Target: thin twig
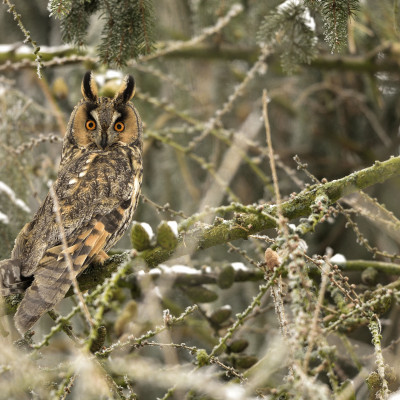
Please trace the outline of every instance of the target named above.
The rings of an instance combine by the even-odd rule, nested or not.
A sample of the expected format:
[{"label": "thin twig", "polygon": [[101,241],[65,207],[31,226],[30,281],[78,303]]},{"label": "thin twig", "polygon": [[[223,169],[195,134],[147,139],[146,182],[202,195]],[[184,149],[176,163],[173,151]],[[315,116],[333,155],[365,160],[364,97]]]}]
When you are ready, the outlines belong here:
[{"label": "thin twig", "polygon": [[214,26],[211,26],[204,29],[203,30],[200,35],[194,37],[189,40],[185,41],[177,41],[170,43],[166,47],[155,52],[149,55],[139,57],[139,61],[142,62],[148,61],[152,59],[158,58],[166,55],[177,50],[187,49],[205,40],[206,38],[219,32],[235,17],[242,12],[243,12],[244,8],[241,4],[234,4],[231,8],[226,15],[218,19]]},{"label": "thin twig", "polygon": [[277,212],[278,216],[279,226],[285,236],[288,236],[288,231],[287,224],[285,224],[285,220],[282,213],[282,208],[281,206],[282,202],[279,187],[276,169],[274,152],[272,145],[271,132],[268,115],[268,110],[267,106],[268,102],[267,90],[265,88],[263,91],[262,105],[263,103],[263,117],[265,126],[266,136],[266,140],[268,148],[269,159],[276,200]]},{"label": "thin twig", "polygon": [[327,273],[322,273],[322,275],[319,293],[317,304],[315,308],[308,338],[308,346],[306,354],[304,358],[303,366],[303,370],[307,373],[308,368],[312,350],[316,338],[318,333],[318,328],[317,326],[320,319],[320,314],[321,308],[323,304],[325,294],[328,281],[328,277]]},{"label": "thin twig", "polygon": [[69,254],[68,245],[66,237],[59,205],[58,199],[53,187],[52,185],[50,188],[50,194],[53,200],[54,204],[54,209],[56,220],[59,230],[62,242],[63,250],[66,263],[69,270],[70,276],[75,294],[78,298],[80,307],[90,327],[94,325],[90,314],[78,285],[74,272],[72,261]]},{"label": "thin twig", "polygon": [[25,27],[22,21],[21,16],[16,10],[14,4],[9,0],[3,0],[3,4],[6,4],[8,7],[8,11],[12,14],[14,19],[18,25],[25,37],[25,42],[29,43],[33,46],[33,51],[36,57],[35,60],[37,68],[37,74],[40,79],[42,78],[41,71],[43,67],[42,60],[42,56],[40,52],[40,48],[37,44],[32,38],[30,32]]}]

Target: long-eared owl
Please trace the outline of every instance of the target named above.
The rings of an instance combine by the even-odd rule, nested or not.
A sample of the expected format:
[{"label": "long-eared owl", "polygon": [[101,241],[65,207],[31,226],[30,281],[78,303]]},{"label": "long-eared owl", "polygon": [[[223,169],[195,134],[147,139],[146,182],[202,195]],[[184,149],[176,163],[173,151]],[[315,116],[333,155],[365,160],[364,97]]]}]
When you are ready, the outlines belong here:
[{"label": "long-eared owl", "polygon": [[[62,155],[58,176],[49,193],[31,221],[25,225],[17,237],[11,255],[11,259],[0,262],[0,288],[3,295],[20,292],[27,288],[14,318],[17,329],[23,334],[43,315],[63,299],[72,283],[72,279],[78,275],[93,261],[104,261],[107,257],[106,253],[124,233],[130,224],[139,198],[142,179],[142,124],[138,112],[130,102],[135,90],[135,84],[132,76],[126,76],[114,98],[99,97],[97,87],[92,72],[87,72],[84,76],[81,87],[83,98],[76,106],[71,115],[63,143]],[[57,220],[57,212],[61,219],[62,227]],[[63,235],[68,247],[63,246]]]}]

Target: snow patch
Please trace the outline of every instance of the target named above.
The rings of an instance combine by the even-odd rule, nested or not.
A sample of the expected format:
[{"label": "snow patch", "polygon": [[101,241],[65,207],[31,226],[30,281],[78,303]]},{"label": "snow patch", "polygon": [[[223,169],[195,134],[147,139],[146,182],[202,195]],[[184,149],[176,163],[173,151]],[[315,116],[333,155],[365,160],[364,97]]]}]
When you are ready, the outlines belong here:
[{"label": "snow patch", "polygon": [[228,385],[225,387],[224,394],[224,398],[227,400],[241,400],[247,398],[246,394],[245,389],[237,384],[231,384],[233,385]]},{"label": "snow patch", "polygon": [[[314,18],[312,17],[308,8],[305,8],[305,9],[302,16],[304,20],[306,25],[313,31],[315,31],[316,24]],[[304,1],[298,0],[286,0],[286,1],[279,5],[277,8],[278,11],[283,11],[286,9],[290,8],[291,6],[295,6],[302,5]]]},{"label": "snow patch", "polygon": [[289,223],[288,226],[291,230],[292,232],[296,232],[297,226],[295,224],[291,223]]},{"label": "snow patch", "polygon": [[345,263],[347,261],[345,256],[343,254],[337,253],[332,257],[330,258],[330,262],[333,263]]},{"label": "snow patch", "polygon": [[[0,52],[3,53],[7,52],[11,52],[11,51],[17,54],[25,55],[26,54],[32,54],[33,52],[32,47],[27,45],[21,45],[19,46],[15,44],[6,44],[4,45],[0,45]],[[50,46],[42,46],[41,44],[40,48],[40,52],[46,53],[50,53],[54,54],[58,52],[63,52],[72,48],[68,45]]]},{"label": "snow patch", "polygon": [[115,79],[123,79],[123,75],[122,72],[115,70],[109,70],[104,74],[99,74],[95,76],[96,83],[100,85],[101,86],[103,86],[107,81]]},{"label": "snow patch", "polygon": [[161,275],[161,270],[157,267],[155,268],[153,268],[148,271],[142,270],[138,271],[137,274],[138,277],[142,277],[148,275],[158,276]]},{"label": "snow patch", "polygon": [[[158,268],[154,268],[149,271],[148,272],[149,275],[161,275],[161,270]],[[143,275],[147,273],[144,271],[139,271],[144,273],[143,274]]]},{"label": "snow patch", "polygon": [[202,271],[207,274],[209,274],[213,272],[213,269],[209,266],[204,266],[206,267],[202,267]]},{"label": "snow patch", "polygon": [[183,265],[175,265],[170,268],[171,272],[179,274],[196,275],[198,275],[202,273],[198,270],[194,268]]},{"label": "snow patch", "polygon": [[178,225],[176,221],[168,221],[167,223],[170,228],[174,234],[176,238],[177,237],[179,236],[178,233]]},{"label": "snow patch", "polygon": [[151,227],[148,223],[144,222],[142,222],[140,223],[143,228],[144,228],[150,239],[150,240],[154,237],[154,233]]},{"label": "snow patch", "polygon": [[388,398],[388,400],[400,400],[400,391],[396,391],[398,392],[395,392],[391,394],[390,395]]},{"label": "snow patch", "polygon": [[124,78],[122,72],[118,70],[114,70],[110,69],[111,70],[107,70],[107,73],[106,71],[105,76],[106,80],[115,79],[119,78],[120,79]]},{"label": "snow patch", "polygon": [[235,271],[240,271],[238,270],[244,271],[248,271],[249,269],[241,262],[235,262],[231,263],[232,266]]}]

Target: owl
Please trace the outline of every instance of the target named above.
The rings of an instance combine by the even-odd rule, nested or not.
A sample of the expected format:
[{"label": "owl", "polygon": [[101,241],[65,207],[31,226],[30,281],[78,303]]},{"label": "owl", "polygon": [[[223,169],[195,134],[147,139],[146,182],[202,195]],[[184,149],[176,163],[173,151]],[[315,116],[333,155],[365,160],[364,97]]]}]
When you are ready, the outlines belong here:
[{"label": "owl", "polygon": [[[103,262],[108,258],[106,253],[122,236],[130,224],[138,202],[142,179],[142,124],[139,114],[130,101],[134,95],[135,85],[133,77],[127,74],[114,98],[99,97],[96,83],[91,72],[87,72],[83,78],[81,88],[83,98],[75,107],[71,115],[63,142],[62,155],[57,178],[49,193],[31,221],[25,225],[17,237],[11,255],[11,259],[0,262],[0,290],[3,295],[27,290],[14,316],[15,324],[20,333],[26,332],[44,314],[62,300],[72,284],[72,278],[78,276],[92,261]],[[57,212],[62,220],[57,222]],[[63,246],[63,236],[68,246]]]}]

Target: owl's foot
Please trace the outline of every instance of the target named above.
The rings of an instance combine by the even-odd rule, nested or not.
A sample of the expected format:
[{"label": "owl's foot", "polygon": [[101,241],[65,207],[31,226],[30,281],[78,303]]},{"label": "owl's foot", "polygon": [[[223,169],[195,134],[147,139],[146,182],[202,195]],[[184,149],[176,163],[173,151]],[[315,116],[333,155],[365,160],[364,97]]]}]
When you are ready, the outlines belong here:
[{"label": "owl's foot", "polygon": [[0,295],[5,296],[18,293],[23,293],[32,281],[26,279],[21,276],[21,266],[19,261],[14,259],[10,259],[8,260],[4,260],[0,262]]},{"label": "owl's foot", "polygon": [[110,258],[107,254],[107,253],[102,250],[94,257],[94,258],[92,262],[96,264],[104,264],[104,262]]}]

